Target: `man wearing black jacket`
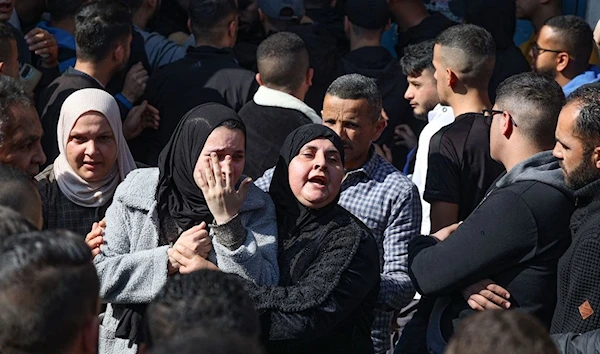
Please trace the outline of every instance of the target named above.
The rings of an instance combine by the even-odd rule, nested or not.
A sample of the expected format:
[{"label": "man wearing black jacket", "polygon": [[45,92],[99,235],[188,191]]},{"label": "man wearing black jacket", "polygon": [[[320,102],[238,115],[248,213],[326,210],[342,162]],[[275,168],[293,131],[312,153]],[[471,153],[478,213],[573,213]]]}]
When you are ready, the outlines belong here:
[{"label": "man wearing black jacket", "polygon": [[255,179],[262,176],[265,171],[277,164],[279,153],[287,136],[297,128],[303,125],[312,123],[321,124],[323,119],[303,101],[312,81],[313,71],[309,66],[309,57],[305,44],[298,35],[288,32],[280,32],[272,35],[262,42],[258,48],[257,55],[257,60],[259,72],[255,77],[260,86],[252,101],[248,103],[238,112],[246,126],[246,161],[243,173]]},{"label": "man wearing black jacket", "polygon": [[570,243],[569,221],[574,208],[574,200],[570,191],[564,184],[558,160],[549,152],[554,143],[554,131],[563,102],[561,89],[550,78],[527,72],[508,79],[498,87],[496,103],[492,110],[484,109],[486,120],[490,125],[490,152],[492,157],[506,168],[507,172],[497,179],[479,205],[461,225],[456,224],[443,229],[431,236],[416,237],[409,246],[409,273],[418,291],[425,296],[437,296],[427,332],[427,345],[431,352],[441,354],[456,325],[473,311],[461,295],[462,290],[471,284],[488,278],[510,292],[510,307],[532,314],[549,327],[556,302],[557,270],[558,260]]},{"label": "man wearing black jacket", "polygon": [[[563,350],[570,347],[574,335],[567,332],[581,333],[600,329],[600,224],[598,214],[600,210],[600,128],[600,88],[583,86],[570,95],[566,105],[560,115],[556,132],[556,145],[553,153],[560,160],[566,185],[575,191],[577,202],[577,208],[571,220],[572,243],[558,264],[558,301],[552,322],[551,333],[566,333],[558,336],[563,342]],[[597,348],[600,342],[596,333],[588,344],[594,344],[592,348]],[[580,344],[575,347],[586,348],[587,344],[582,346],[582,339],[591,337],[588,335],[574,341]]]},{"label": "man wearing black jacket", "polygon": [[211,1],[191,1],[189,9],[191,29],[196,39],[196,47],[189,48],[186,56],[182,59],[166,66],[159,70],[148,83],[146,91],[148,102],[158,109],[161,115],[161,123],[156,136],[149,134],[145,137],[148,141],[147,164],[157,165],[158,155],[170,138],[180,120],[190,109],[203,103],[214,102],[226,105],[238,112],[252,98],[258,87],[253,73],[239,66],[235,60],[232,49],[236,41],[237,31],[237,7],[234,0],[215,0]]}]

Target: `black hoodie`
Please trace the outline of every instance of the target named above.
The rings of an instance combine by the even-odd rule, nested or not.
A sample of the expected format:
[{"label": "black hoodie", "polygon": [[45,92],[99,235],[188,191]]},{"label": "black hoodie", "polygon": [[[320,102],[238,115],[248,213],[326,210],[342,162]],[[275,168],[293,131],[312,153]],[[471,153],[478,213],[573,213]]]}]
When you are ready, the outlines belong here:
[{"label": "black hoodie", "polygon": [[401,147],[394,148],[393,135],[394,127],[400,124],[408,124],[417,135],[423,126],[417,122],[412,114],[412,110],[408,101],[403,98],[408,86],[406,77],[402,72],[398,61],[392,57],[388,50],[383,47],[363,47],[352,51],[342,58],[339,65],[339,75],[357,73],[374,79],[381,93],[383,101],[383,107],[389,118],[388,125],[378,141],[393,149],[394,157],[393,165],[401,169],[405,162],[408,149]]}]

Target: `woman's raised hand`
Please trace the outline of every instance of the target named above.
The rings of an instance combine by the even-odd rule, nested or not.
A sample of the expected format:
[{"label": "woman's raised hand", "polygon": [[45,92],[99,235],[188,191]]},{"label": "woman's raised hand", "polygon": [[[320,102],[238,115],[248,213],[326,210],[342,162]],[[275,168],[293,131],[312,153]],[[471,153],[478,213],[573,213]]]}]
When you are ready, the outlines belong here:
[{"label": "woman's raised hand", "polygon": [[232,158],[229,154],[224,158],[222,170],[217,154],[213,152],[209,158],[200,156],[196,164],[194,171],[194,178],[198,186],[202,191],[208,206],[217,224],[222,224],[227,222],[233,218],[238,212],[245,199],[249,186],[252,181],[252,178],[246,178],[241,184],[236,192],[235,185],[237,181],[233,180],[233,171],[231,165]]}]

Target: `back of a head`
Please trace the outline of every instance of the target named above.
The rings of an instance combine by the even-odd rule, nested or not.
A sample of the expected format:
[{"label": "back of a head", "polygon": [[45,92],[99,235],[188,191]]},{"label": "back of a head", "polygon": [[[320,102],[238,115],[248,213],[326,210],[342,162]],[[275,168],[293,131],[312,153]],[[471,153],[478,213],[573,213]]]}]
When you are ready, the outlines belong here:
[{"label": "back of a head", "polygon": [[[544,327],[534,316],[516,311],[486,311],[478,313],[464,320],[459,326],[446,349],[445,354],[493,354],[501,352],[515,354],[557,354],[557,348]],[[485,329],[486,334],[482,336],[482,329]]]},{"label": "back of a head", "polygon": [[329,87],[326,93],[329,95],[343,99],[356,100],[365,99],[368,103],[370,115],[374,122],[381,118],[382,102],[382,96],[375,82],[371,78],[358,74],[347,74],[336,79]]},{"label": "back of a head", "polygon": [[41,215],[41,200],[37,190],[31,177],[24,172],[14,167],[0,164],[0,205],[11,208],[29,219],[33,223],[37,224]]},{"label": "back of a head", "polygon": [[17,234],[31,232],[36,231],[36,229],[29,220],[25,218],[22,214],[8,207],[0,205],[0,240],[4,239],[9,236]]},{"label": "back of a head", "polygon": [[11,112],[11,108],[17,105],[29,108],[35,108],[32,95],[24,87],[18,80],[4,75],[0,75],[0,148],[1,148],[6,137],[6,127],[9,123],[11,119],[16,119]]},{"label": "back of a head", "polygon": [[261,79],[267,87],[288,92],[292,92],[299,88],[306,79],[307,72],[309,68],[309,55],[305,44],[299,36],[293,33],[287,32],[278,32],[265,39],[259,46],[257,50],[257,64]]},{"label": "back of a head", "polygon": [[587,151],[600,145],[600,85],[584,85],[576,90],[567,97],[567,105],[571,104],[576,105],[579,109],[579,116],[576,118],[574,126],[574,133],[582,141]]},{"label": "back of a head", "polygon": [[58,21],[70,18],[74,18],[80,8],[87,0],[46,0],[47,7],[50,17],[52,21]]},{"label": "back of a head", "polygon": [[465,24],[450,27],[444,31],[436,38],[435,42],[440,48],[441,61],[446,67],[450,68],[457,74],[459,79],[465,86],[474,88],[487,89],[488,84],[494,70],[496,48],[495,43],[490,33],[485,29],[475,25]]},{"label": "back of a head", "polygon": [[555,137],[555,130],[560,112],[565,102],[564,94],[559,84],[550,76],[537,73],[529,72],[512,76],[501,83],[497,89],[496,104],[500,109],[508,111],[513,117],[520,131],[535,146],[548,149],[554,145]]},{"label": "back of a head", "polygon": [[387,25],[390,18],[390,13],[388,3],[386,0],[371,0],[367,1],[363,0],[345,0],[344,11],[349,21],[352,25],[354,30],[354,35],[360,37],[367,36],[380,35]]},{"label": "back of a head", "polygon": [[83,60],[97,63],[107,58],[117,45],[121,44],[126,45],[128,37],[131,35],[132,28],[131,15],[128,8],[119,0],[100,0],[96,1],[88,2],[80,8],[75,17],[75,33],[77,58]]},{"label": "back of a head", "polygon": [[249,296],[238,276],[221,272],[208,270],[202,270],[186,275],[177,274],[169,279],[164,287],[150,305],[147,311],[148,324],[153,344],[157,345],[183,334],[187,331],[202,329],[214,330],[225,333],[235,333],[245,337],[254,339],[258,338],[260,325],[253,301]]},{"label": "back of a head", "polygon": [[574,60],[578,67],[583,69],[587,68],[589,58],[594,48],[593,39],[593,33],[588,23],[583,19],[577,16],[570,15],[552,17],[546,21],[544,25],[550,27],[554,34],[552,39],[557,45],[557,50],[562,50],[567,52],[572,60]]},{"label": "back of a head", "polygon": [[13,31],[10,26],[11,25],[1,22],[0,23],[0,62],[6,62],[13,55],[17,54],[12,52],[16,49],[16,43]]},{"label": "back of a head", "polygon": [[277,31],[283,31],[287,30],[291,27],[299,24],[300,20],[303,16],[305,7],[304,0],[257,0],[258,6],[263,15],[267,18],[270,25]]},{"label": "back of a head", "polygon": [[462,18],[464,22],[482,27],[489,31],[498,49],[505,49],[513,44],[513,38],[516,28],[516,4],[515,0],[496,0],[492,1],[486,0],[454,0],[451,5],[453,9],[458,8],[460,11],[452,11]]},{"label": "back of a head", "polygon": [[149,354],[197,354],[201,348],[201,354],[261,354],[265,352],[260,347],[257,339],[252,339],[235,334],[222,331],[210,331],[196,330],[171,340],[168,340],[152,348]]},{"label": "back of a head", "polygon": [[88,321],[94,320],[99,309],[99,280],[92,262],[91,252],[81,237],[67,231],[44,231],[13,235],[0,240],[0,314],[0,346],[3,354],[22,353],[55,354],[67,352],[81,332]]},{"label": "back of a head", "polygon": [[227,29],[229,24],[236,19],[237,13],[237,7],[234,0],[191,0],[189,8],[189,16],[194,36],[198,39],[202,39],[208,42],[217,42]]},{"label": "back of a head", "polygon": [[436,71],[432,64],[433,58],[433,49],[435,42],[432,40],[429,40],[408,46],[404,50],[404,54],[400,61],[402,69],[404,75],[409,76],[416,77],[420,76],[423,70],[429,70],[432,74]]}]

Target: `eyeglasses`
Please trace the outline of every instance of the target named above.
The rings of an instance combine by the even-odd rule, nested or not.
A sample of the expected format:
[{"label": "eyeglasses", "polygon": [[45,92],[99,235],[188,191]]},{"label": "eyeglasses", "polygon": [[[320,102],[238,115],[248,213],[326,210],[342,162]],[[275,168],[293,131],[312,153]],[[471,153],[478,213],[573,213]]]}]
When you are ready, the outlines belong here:
[{"label": "eyeglasses", "polygon": [[486,124],[491,125],[494,115],[499,114],[507,113],[513,126],[517,128],[517,125],[512,116],[508,112],[500,110],[486,109],[482,109],[482,113],[484,116],[485,122]]},{"label": "eyeglasses", "polygon": [[536,43],[534,43],[531,48],[533,56],[536,57],[545,52],[560,53],[562,53],[566,51],[560,50],[554,50],[550,49],[542,48]]}]

